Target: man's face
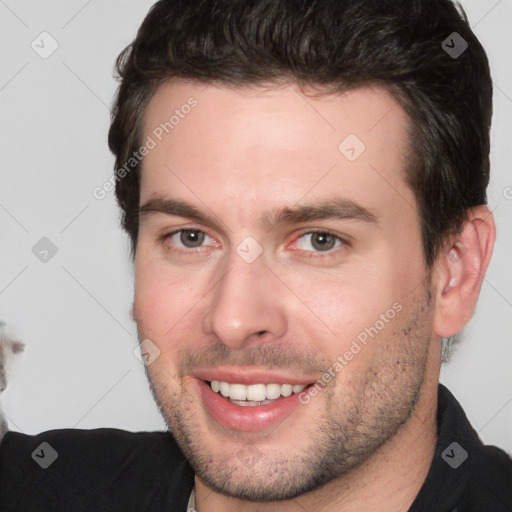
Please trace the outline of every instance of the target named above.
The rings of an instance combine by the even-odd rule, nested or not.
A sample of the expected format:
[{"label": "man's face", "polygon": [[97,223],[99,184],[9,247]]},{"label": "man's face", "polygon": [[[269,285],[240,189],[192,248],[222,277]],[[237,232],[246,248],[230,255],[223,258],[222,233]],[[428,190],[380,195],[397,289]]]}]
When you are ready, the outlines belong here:
[{"label": "man's face", "polygon": [[[141,216],[137,248],[134,311],[140,340],[151,340],[161,353],[146,367],[153,393],[169,426],[200,478],[214,489],[244,499],[289,499],[345,473],[367,459],[408,420],[416,403],[425,373],[432,334],[432,306],[426,277],[415,197],[404,181],[409,122],[402,108],[382,89],[362,88],[337,96],[303,96],[295,86],[265,89],[204,86],[181,81],[162,85],[150,101],[144,117],[142,143],[150,136],[156,144],[143,160],[140,206],[147,205]],[[169,202],[166,213],[158,212],[163,203],[151,202],[157,198]],[[161,127],[175,113],[171,129]],[[201,214],[196,217],[183,203]]]}]

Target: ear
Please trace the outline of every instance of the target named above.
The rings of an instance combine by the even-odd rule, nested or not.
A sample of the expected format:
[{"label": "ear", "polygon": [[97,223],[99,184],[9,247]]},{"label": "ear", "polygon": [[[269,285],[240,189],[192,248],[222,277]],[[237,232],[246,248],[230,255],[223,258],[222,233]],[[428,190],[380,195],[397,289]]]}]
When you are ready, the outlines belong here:
[{"label": "ear", "polygon": [[452,336],[462,330],[472,317],[486,271],[492,255],[496,234],[496,230],[493,216],[487,206],[483,205],[468,210],[467,218],[460,233],[449,240],[441,252],[436,263],[435,277],[437,284],[436,301],[433,324],[435,334],[441,337],[447,337]]}]

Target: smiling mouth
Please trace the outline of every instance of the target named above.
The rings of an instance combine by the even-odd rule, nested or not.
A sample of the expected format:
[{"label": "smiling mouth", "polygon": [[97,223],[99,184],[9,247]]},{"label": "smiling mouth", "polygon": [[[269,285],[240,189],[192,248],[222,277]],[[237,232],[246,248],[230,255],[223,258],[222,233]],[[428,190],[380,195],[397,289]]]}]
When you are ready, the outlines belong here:
[{"label": "smiling mouth", "polygon": [[271,404],[280,399],[289,397],[294,394],[302,392],[308,385],[304,384],[297,385],[272,383],[268,384],[259,383],[249,385],[214,380],[210,381],[205,381],[210,387],[212,391],[218,394],[232,404],[244,407],[267,405]]}]

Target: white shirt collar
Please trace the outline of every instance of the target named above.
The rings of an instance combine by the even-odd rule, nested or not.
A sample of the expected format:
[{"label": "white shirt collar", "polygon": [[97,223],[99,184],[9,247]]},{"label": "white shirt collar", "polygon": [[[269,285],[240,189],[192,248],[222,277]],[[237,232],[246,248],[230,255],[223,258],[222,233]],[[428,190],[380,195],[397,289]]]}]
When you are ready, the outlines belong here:
[{"label": "white shirt collar", "polygon": [[187,512],[197,512],[196,508],[195,507],[195,486],[194,486],[190,495],[189,501],[187,507]]}]

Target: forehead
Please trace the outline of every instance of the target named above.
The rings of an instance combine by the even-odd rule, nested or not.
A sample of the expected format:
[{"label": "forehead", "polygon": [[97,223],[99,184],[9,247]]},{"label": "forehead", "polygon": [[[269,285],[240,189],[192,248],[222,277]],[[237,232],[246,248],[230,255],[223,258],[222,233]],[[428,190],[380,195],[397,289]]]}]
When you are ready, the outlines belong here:
[{"label": "forehead", "polygon": [[415,199],[405,180],[406,153],[408,146],[408,117],[392,95],[382,88],[362,87],[339,94],[319,94],[322,90],[310,90],[305,94],[295,85],[268,87],[232,87],[200,84],[181,80],[161,85],[150,100],[143,119],[143,143],[152,140],[154,145],[142,162],[141,203],[158,195],[186,196],[196,204],[202,200],[210,206],[226,206],[221,203],[228,198],[239,216],[257,206],[271,208],[283,203],[294,204],[303,199],[314,200],[335,192],[373,208],[397,208],[400,200],[403,212],[410,216],[414,209]]}]

